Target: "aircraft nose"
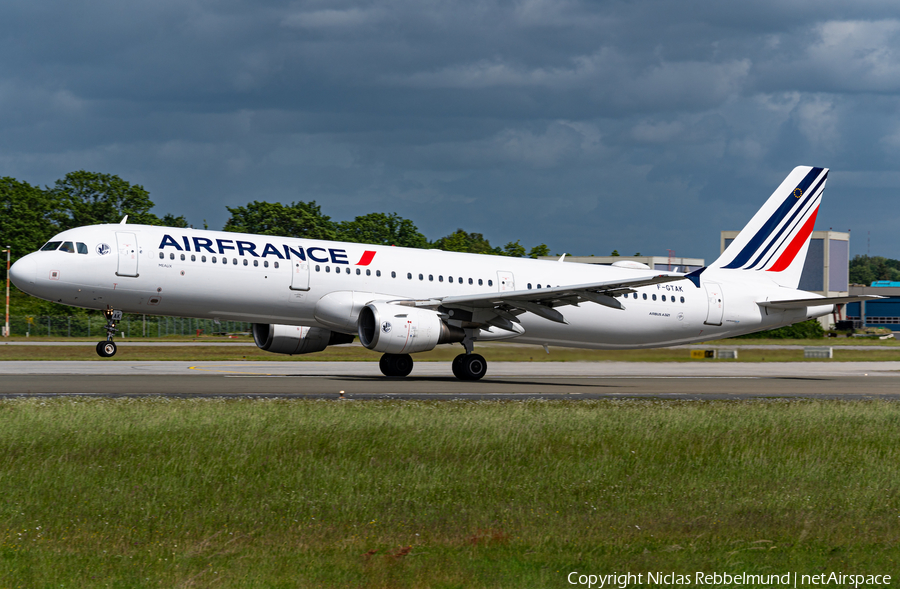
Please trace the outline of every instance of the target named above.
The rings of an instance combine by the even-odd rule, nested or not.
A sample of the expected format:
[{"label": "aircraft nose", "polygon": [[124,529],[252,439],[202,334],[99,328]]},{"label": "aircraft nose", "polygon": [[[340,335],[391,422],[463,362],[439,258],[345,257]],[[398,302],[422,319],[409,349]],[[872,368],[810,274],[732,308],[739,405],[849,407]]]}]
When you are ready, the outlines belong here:
[{"label": "aircraft nose", "polygon": [[14,263],[10,269],[10,277],[15,286],[21,290],[26,291],[27,285],[35,283],[37,271],[37,263],[32,255],[27,255]]}]

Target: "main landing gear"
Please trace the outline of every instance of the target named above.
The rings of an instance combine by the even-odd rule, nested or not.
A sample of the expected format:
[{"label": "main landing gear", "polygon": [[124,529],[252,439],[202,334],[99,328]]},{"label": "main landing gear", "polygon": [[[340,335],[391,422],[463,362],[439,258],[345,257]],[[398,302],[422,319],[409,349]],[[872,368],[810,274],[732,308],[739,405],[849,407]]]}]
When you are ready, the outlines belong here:
[{"label": "main landing gear", "polygon": [[487,367],[487,362],[481,355],[472,353],[464,353],[455,357],[452,363],[452,370],[454,375],[461,380],[473,381],[481,379],[486,373]]},{"label": "main landing gear", "polygon": [[403,377],[407,376],[411,373],[413,366],[413,362],[412,357],[408,354],[384,354],[380,360],[379,365],[382,372],[385,376],[396,377]]},{"label": "main landing gear", "polygon": [[[484,357],[474,353],[474,338],[470,334],[461,342],[466,352],[455,357],[452,363],[452,372],[459,380],[468,381],[476,381],[485,376],[487,369],[487,363]],[[383,375],[391,377],[404,377],[410,374],[413,367],[413,360],[409,354],[390,354],[386,353],[382,357],[379,364]]]},{"label": "main landing gear", "polygon": [[122,319],[122,311],[118,311],[108,308],[103,312],[107,319],[107,324],[105,328],[107,335],[107,339],[98,343],[96,347],[97,354],[102,357],[111,357],[115,355],[117,351],[117,347],[113,340],[116,329],[116,323]]}]

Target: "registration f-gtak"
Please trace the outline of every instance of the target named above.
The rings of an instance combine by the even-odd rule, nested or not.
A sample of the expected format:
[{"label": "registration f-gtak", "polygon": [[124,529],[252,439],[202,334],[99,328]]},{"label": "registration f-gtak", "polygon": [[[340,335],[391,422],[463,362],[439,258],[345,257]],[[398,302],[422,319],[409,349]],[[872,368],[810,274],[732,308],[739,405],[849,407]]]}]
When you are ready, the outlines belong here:
[{"label": "registration f-gtak", "polygon": [[115,354],[115,323],[123,312],[252,322],[255,342],[262,350],[284,354],[308,354],[358,338],[365,348],[382,353],[380,367],[385,376],[404,377],[414,369],[411,354],[428,351],[441,344],[461,344],[464,351],[451,362],[454,376],[467,381],[484,377],[488,363],[474,350],[478,342],[504,340],[538,345],[601,349],[653,348],[728,337],[786,325],[831,313],[835,305],[866,297],[824,297],[797,289],[829,170],[816,167],[797,167],[791,172],[718,259],[711,266],[689,273],[656,271],[631,261],[607,266],[211,231],[119,223],[81,227],[61,232],[39,250],[18,260],[11,269],[12,282],[27,294],[67,305],[102,310],[107,313],[107,339],[98,343],[96,352],[107,357]]}]

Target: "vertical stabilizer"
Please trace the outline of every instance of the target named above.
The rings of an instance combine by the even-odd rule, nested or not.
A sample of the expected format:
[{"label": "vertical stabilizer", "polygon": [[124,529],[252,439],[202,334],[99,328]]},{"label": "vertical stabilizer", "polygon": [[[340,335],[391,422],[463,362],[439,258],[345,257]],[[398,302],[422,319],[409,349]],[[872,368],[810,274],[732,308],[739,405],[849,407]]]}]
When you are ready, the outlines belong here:
[{"label": "vertical stabilizer", "polygon": [[709,268],[713,268],[763,273],[781,286],[792,288],[798,287],[828,172],[825,168],[799,166],[792,171],[723,253]]}]

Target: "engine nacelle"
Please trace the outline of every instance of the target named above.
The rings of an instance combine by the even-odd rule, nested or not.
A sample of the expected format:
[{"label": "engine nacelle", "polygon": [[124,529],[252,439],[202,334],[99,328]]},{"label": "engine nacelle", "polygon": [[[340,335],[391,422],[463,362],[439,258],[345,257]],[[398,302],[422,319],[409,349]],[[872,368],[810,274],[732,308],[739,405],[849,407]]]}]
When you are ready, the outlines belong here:
[{"label": "engine nacelle", "polygon": [[294,354],[304,354],[322,351],[329,345],[344,344],[353,342],[353,336],[316,327],[312,327],[272,324],[253,324],[252,331],[255,343],[261,349],[268,352],[293,355]]},{"label": "engine nacelle", "polygon": [[383,353],[404,354],[429,351],[439,344],[461,342],[466,335],[461,328],[451,326],[445,323],[437,312],[431,310],[386,303],[368,303],[361,309],[358,322],[358,333],[361,342],[366,348]]}]

